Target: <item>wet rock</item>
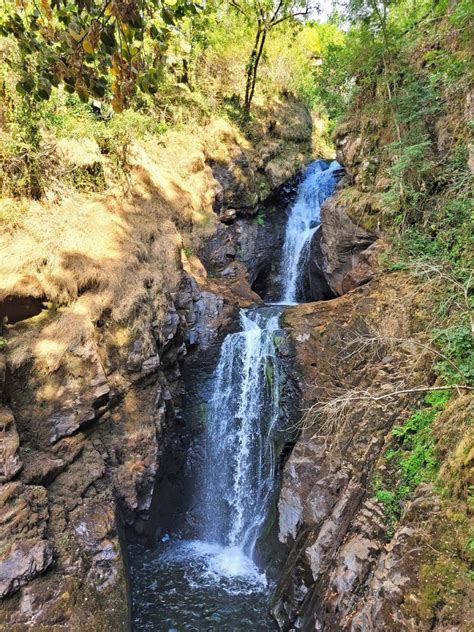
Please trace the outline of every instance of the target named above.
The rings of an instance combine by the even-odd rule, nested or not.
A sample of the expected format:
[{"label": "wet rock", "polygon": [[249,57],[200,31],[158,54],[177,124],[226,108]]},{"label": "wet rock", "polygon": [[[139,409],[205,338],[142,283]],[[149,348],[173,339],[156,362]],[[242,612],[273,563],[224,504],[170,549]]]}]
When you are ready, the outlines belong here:
[{"label": "wet rock", "polygon": [[324,269],[325,263],[322,240],[323,236],[321,228],[315,232],[310,244],[310,248],[306,279],[302,278],[303,284],[303,297],[306,301],[325,300],[333,297],[334,293],[330,286]]},{"label": "wet rock", "polygon": [[0,597],[3,598],[14,593],[21,587],[48,568],[53,559],[53,549],[50,543],[46,540],[41,540],[37,542],[29,542],[25,541],[14,544],[1,555],[0,560]]}]

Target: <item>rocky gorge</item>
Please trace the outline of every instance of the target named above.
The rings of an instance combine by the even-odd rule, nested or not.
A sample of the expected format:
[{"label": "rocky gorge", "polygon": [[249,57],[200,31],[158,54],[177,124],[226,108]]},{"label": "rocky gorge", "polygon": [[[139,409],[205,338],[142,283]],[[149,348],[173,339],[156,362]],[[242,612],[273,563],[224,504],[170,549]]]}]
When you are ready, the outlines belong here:
[{"label": "rocky gorge", "polygon": [[[50,261],[35,259],[34,267],[9,276],[1,297],[6,353],[0,353],[2,446],[0,582],[1,595],[0,630],[128,630],[131,622],[131,593],[127,542],[143,542],[169,533],[186,518],[196,426],[187,417],[196,381],[208,375],[225,333],[235,330],[237,310],[277,300],[287,207],[294,198],[302,167],[310,161],[311,120],[305,109],[290,103],[269,114],[272,138],[257,148],[241,141],[225,126],[213,131],[214,147],[196,147],[188,155],[177,183],[135,165],[137,194],[134,207],[140,231],[131,220],[120,225],[120,240],[133,242],[133,259],[111,264],[126,295],[141,289],[125,320],[118,318],[102,295],[110,290],[100,275],[100,258],[86,281],[78,281],[83,265],[80,252],[63,254],[62,277],[56,279],[52,296]],[[434,383],[432,357],[422,338],[429,315],[426,292],[403,272],[387,272],[379,261],[385,245],[376,224],[361,221],[342,193],[359,174],[360,157],[349,134],[338,138],[338,161],[346,168],[334,195],[321,206],[321,225],[312,238],[303,293],[305,302],[284,308],[280,322],[284,337],[280,350],[288,375],[283,408],[287,425],[294,427],[280,444],[275,521],[267,530],[280,562],[270,609],[279,630],[353,630],[448,629],[435,620],[428,623],[422,609],[417,570],[430,562],[428,523],[441,513],[441,502],[432,486],[420,486],[405,508],[401,521],[392,532],[381,504],[372,494],[373,481],[388,468],[382,457],[394,426],[403,422],[420,395],[411,390]],[[469,594],[462,592],[461,604],[456,604],[458,630],[467,630]],[[465,415],[466,403],[460,395],[442,415]],[[169,205],[170,211],[158,227],[149,205]],[[62,301],[57,286],[77,284],[75,299]],[[329,415],[328,403],[338,398],[346,405]],[[176,216],[176,209],[188,205],[189,216]],[[305,427],[308,408],[316,413]],[[324,406],[324,417],[317,417],[318,405]]]}]

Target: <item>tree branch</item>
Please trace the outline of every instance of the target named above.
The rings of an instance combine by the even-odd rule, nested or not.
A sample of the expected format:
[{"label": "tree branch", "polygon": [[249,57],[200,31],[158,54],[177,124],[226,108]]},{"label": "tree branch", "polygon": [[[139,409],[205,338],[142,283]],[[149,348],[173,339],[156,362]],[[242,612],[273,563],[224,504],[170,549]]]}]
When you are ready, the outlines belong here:
[{"label": "tree branch", "polygon": [[229,0],[230,5],[239,12],[247,18],[249,18],[249,16],[239,4],[234,0]]},{"label": "tree branch", "polygon": [[294,18],[300,16],[307,16],[309,12],[309,10],[304,10],[306,11],[292,13],[282,17],[275,21],[270,23],[271,27],[273,27],[289,19]]}]

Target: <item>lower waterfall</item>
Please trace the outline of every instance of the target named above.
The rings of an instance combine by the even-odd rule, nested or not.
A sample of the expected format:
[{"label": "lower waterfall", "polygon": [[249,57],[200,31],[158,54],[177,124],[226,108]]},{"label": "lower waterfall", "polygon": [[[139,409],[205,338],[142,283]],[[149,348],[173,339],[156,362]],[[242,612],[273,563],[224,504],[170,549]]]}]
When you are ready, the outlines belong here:
[{"label": "lower waterfall", "polygon": [[273,307],[240,312],[241,331],[227,336],[222,347],[216,375],[215,384],[205,428],[206,462],[202,479],[204,515],[202,537],[229,546],[236,547],[251,558],[253,554],[260,527],[265,519],[269,500],[273,487],[275,465],[273,455],[272,435],[278,420],[280,392],[280,368],[277,362],[274,337],[278,329],[278,315]]},{"label": "lower waterfall", "polygon": [[186,540],[165,537],[155,551],[136,549],[132,561],[132,573],[134,588],[134,627],[135,631],[208,630],[274,630],[267,613],[269,587],[266,577],[254,561],[256,544],[266,517],[272,495],[276,468],[273,439],[278,427],[282,372],[277,354],[279,307],[265,307],[240,311],[240,331],[227,335],[223,343],[212,383],[212,394],[205,413],[203,438],[204,458],[198,476],[199,510],[197,514],[196,539]]}]

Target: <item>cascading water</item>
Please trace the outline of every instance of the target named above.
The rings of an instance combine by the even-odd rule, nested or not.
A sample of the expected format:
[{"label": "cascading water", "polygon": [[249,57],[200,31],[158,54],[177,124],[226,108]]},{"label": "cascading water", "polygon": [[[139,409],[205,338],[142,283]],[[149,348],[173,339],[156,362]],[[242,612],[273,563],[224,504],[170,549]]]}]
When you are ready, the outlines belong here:
[{"label": "cascading water", "polygon": [[[240,311],[240,331],[228,335],[223,342],[204,418],[202,466],[192,470],[198,478],[191,520],[196,522],[191,539],[165,536],[153,551],[136,545],[131,554],[134,603],[134,631],[175,632],[183,630],[214,630],[234,632],[241,630],[275,630],[267,611],[269,589],[266,576],[257,566],[254,557],[257,542],[268,511],[274,489],[275,469],[274,440],[278,427],[282,378],[276,347],[281,307],[266,307]],[[288,219],[283,253],[282,272],[283,288],[281,304],[291,304],[298,300],[300,271],[304,264],[314,232],[319,224],[321,203],[334,191],[340,164],[321,160],[313,163],[307,168]]]},{"label": "cascading water", "polygon": [[272,489],[275,469],[272,436],[278,419],[280,392],[280,370],[276,357],[274,335],[278,328],[278,314],[270,308],[247,312],[242,311],[240,317],[242,331],[227,336],[222,347],[212,399],[206,425],[206,466],[203,478],[203,504],[204,508],[203,535],[219,543],[235,547],[252,558],[260,527],[264,521]]},{"label": "cascading water", "polygon": [[273,630],[266,609],[268,589],[266,577],[253,561],[255,546],[266,516],[274,486],[275,464],[273,440],[279,416],[281,383],[281,369],[278,361],[275,343],[278,336],[279,309],[274,306],[240,311],[241,331],[228,335],[223,343],[212,387],[212,393],[205,416],[204,442],[205,456],[200,473],[197,540],[171,540],[159,545],[160,553],[149,557],[142,554],[132,556],[135,593],[140,585],[146,586],[146,595],[141,593],[134,621],[135,630],[165,631],[170,630]]},{"label": "cascading water", "polygon": [[286,304],[293,304],[298,301],[299,282],[304,263],[307,259],[312,238],[320,223],[320,211],[322,203],[333,193],[337,182],[337,172],[341,170],[341,165],[336,161],[317,160],[310,164],[305,171],[303,179],[298,189],[297,196],[289,215],[287,223],[283,251],[281,271],[282,285],[282,296],[281,303]]}]

